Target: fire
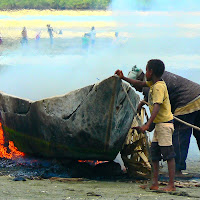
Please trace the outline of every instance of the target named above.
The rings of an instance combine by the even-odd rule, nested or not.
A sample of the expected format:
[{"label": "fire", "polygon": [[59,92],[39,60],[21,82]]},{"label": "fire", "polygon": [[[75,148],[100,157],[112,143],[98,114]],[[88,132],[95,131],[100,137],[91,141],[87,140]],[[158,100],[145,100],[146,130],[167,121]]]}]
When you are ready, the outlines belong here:
[{"label": "fire", "polygon": [[78,162],[83,162],[88,163],[92,165],[96,165],[107,162],[109,161],[105,161],[91,160],[78,160]]},{"label": "fire", "polygon": [[9,150],[9,154],[7,151],[7,147],[4,146],[5,141],[4,139],[3,128],[2,130],[2,125],[0,122],[0,157],[2,158],[13,159],[17,157],[21,157],[25,155],[23,152],[18,151],[18,150],[14,145],[13,141],[9,141],[9,147],[8,145]]}]

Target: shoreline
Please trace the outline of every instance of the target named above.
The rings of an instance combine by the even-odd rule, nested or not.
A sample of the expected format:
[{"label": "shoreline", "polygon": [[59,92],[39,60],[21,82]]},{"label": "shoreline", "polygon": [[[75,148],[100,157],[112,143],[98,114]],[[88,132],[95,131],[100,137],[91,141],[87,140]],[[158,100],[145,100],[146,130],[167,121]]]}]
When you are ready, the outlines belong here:
[{"label": "shoreline", "polygon": [[53,16],[61,15],[78,16],[100,16],[98,15],[105,16],[111,16],[113,12],[108,10],[59,10],[49,9],[45,10],[27,9],[24,9],[20,10],[0,10],[0,15],[11,16],[16,16],[33,15],[37,16],[44,15],[55,15]]},{"label": "shoreline", "polygon": [[[63,35],[54,34],[54,37],[70,38],[75,37],[82,37],[85,32],[89,32],[92,26],[95,26],[96,30],[98,28],[97,37],[113,37],[116,30],[120,26],[114,21],[102,21],[102,18],[97,21],[91,20],[87,18],[85,20],[81,21],[75,19],[71,21],[67,21],[59,17],[59,18],[55,21],[48,17],[49,16],[55,16],[53,17],[59,16],[79,17],[83,16],[87,17],[94,16],[112,16],[111,12],[107,11],[77,11],[71,10],[65,11],[43,10],[44,11],[30,10],[25,10],[21,11],[12,11],[11,12],[5,11],[0,11],[0,16],[7,16],[0,18],[0,26],[1,30],[0,31],[3,38],[21,38],[21,32],[23,27],[26,27],[28,31],[28,38],[35,38],[37,33],[41,31],[42,38],[47,38],[49,37],[46,26],[47,24],[51,24],[51,26],[56,30],[54,31],[63,30]],[[47,20],[45,18],[42,20],[36,18],[34,19],[20,19],[25,16],[47,16]]]}]

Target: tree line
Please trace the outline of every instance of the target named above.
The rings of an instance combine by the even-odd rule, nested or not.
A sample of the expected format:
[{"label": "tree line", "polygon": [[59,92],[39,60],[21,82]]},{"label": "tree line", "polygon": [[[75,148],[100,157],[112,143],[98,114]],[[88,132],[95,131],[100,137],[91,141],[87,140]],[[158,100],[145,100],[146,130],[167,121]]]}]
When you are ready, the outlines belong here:
[{"label": "tree line", "polygon": [[62,10],[67,9],[78,9],[82,10],[93,9],[100,9],[104,10],[108,7],[111,0],[0,0],[0,10],[20,9],[58,9]]}]

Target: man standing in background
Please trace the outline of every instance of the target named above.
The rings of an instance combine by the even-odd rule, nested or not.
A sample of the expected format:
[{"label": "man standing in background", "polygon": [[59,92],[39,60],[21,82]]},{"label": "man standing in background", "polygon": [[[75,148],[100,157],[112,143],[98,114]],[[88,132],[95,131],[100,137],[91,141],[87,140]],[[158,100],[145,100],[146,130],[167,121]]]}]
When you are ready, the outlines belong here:
[{"label": "man standing in background", "polygon": [[22,37],[21,42],[22,46],[29,44],[28,43],[27,31],[26,27],[24,27],[21,33],[22,35]]},{"label": "man standing in background", "polygon": [[96,31],[94,25],[91,29],[90,34],[91,46],[94,47],[95,43],[96,35]]},{"label": "man standing in background", "polygon": [[51,46],[53,43],[53,28],[49,25],[51,24],[47,24],[47,28],[48,30],[47,31],[49,35],[50,41]]},{"label": "man standing in background", "polygon": [[3,42],[1,33],[0,32],[0,46]]}]

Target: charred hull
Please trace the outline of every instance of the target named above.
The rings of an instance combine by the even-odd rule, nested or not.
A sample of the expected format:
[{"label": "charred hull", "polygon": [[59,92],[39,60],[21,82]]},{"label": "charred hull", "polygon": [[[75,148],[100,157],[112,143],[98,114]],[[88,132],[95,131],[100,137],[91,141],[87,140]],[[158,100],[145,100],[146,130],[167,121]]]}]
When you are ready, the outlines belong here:
[{"label": "charred hull", "polygon": [[[113,160],[121,149],[133,119],[136,114],[132,110],[122,86],[122,82],[119,78],[112,76],[97,84],[88,86],[71,92],[62,96],[57,96],[37,101],[32,101],[0,93],[0,107],[5,140],[13,141],[18,150],[30,155],[55,158],[59,158],[109,160]],[[123,83],[134,106],[136,109],[140,98],[129,86]]]}]

